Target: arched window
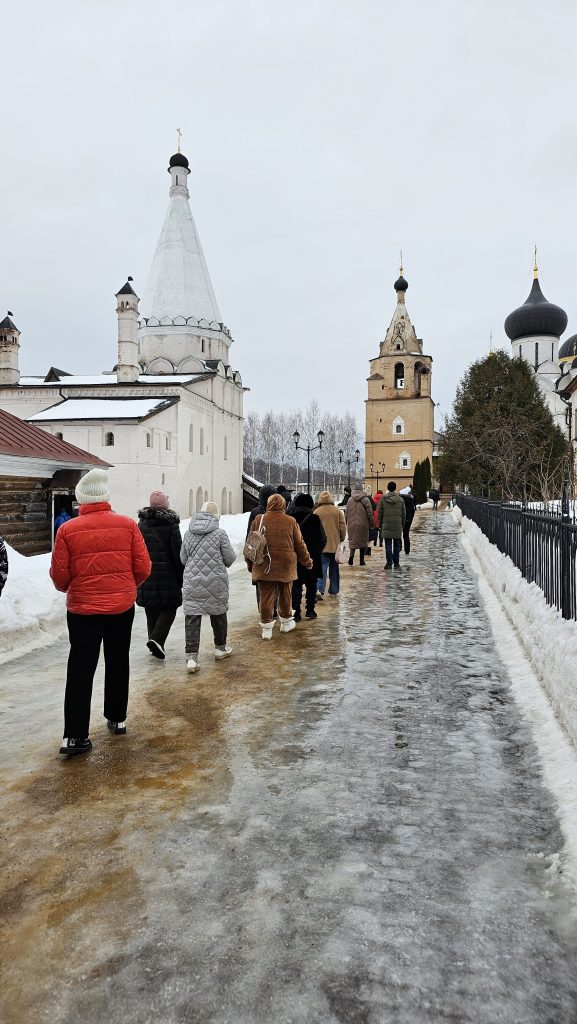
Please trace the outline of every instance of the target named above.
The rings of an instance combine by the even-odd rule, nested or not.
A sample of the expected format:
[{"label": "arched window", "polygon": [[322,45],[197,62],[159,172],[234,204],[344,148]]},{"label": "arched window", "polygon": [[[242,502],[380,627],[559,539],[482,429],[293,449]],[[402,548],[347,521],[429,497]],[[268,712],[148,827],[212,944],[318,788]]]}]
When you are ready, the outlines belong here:
[{"label": "arched window", "polygon": [[223,487],[222,491],[220,509],[222,515],[225,515],[227,511],[227,489]]},{"label": "arched window", "polygon": [[203,502],[203,492],[202,487],[198,487],[196,494],[196,510],[197,512],[201,510]]},{"label": "arched window", "polygon": [[189,429],[189,452],[194,452],[194,429],[193,424],[190,424]]},{"label": "arched window", "polygon": [[63,436],[62,432],[56,432],[55,435],[56,438],[62,440],[63,440]]},{"label": "arched window", "polygon": [[228,505],[228,509],[229,515],[232,515],[232,491],[229,491]]},{"label": "arched window", "polygon": [[411,455],[407,452],[402,452],[399,457],[396,464],[396,468],[401,469],[411,469]]},{"label": "arched window", "polygon": [[201,426],[200,431],[200,454],[203,455],[204,453],[204,430]]},{"label": "arched window", "polygon": [[189,494],[188,512],[189,516],[192,516],[194,512],[194,493],[193,489],[190,489]]},{"label": "arched window", "polygon": [[403,419],[399,416],[393,420],[393,434],[397,436],[402,436],[405,432],[405,425]]},{"label": "arched window", "polygon": [[152,445],[152,437],[150,432],[146,432],[146,447],[151,449]]},{"label": "arched window", "polygon": [[396,363],[394,369],[394,379],[395,389],[404,389],[405,385],[405,378],[404,363]]},{"label": "arched window", "polygon": [[114,434],[111,432],[107,432],[105,435],[104,441],[104,445],[108,447],[109,446],[114,446]]},{"label": "arched window", "polygon": [[228,458],[228,442],[226,434],[224,437],[224,460],[226,461]]},{"label": "arched window", "polygon": [[205,340],[203,339],[201,339],[201,352],[204,353],[205,351]]},{"label": "arched window", "polygon": [[171,450],[171,436],[172,435],[168,434],[166,435],[165,444],[166,450],[169,451]]}]

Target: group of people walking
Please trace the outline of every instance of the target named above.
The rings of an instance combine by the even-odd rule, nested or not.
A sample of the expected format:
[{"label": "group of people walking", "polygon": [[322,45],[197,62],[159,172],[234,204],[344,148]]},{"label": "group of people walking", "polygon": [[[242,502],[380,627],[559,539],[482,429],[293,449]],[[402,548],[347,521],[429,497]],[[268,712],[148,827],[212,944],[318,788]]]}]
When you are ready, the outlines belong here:
[{"label": "group of people walking", "polygon": [[[111,735],[125,735],[129,684],[129,655],[135,603],[144,608],[147,625],[147,647],[153,657],[164,661],[167,638],[180,606],[184,610],[186,668],[191,673],[198,671],[202,615],[210,616],[217,662],[232,655],[228,639],[229,568],[237,558],[229,539],[221,525],[218,506],[209,500],[193,515],[183,538],[178,514],[170,508],[168,496],[159,490],[152,492],[148,505],[139,511],[138,522],[112,511],[107,472],[93,468],[76,486],[79,515],[62,523],[55,537],[50,572],[55,588],[66,593],[68,630],[70,643],[64,705],[64,739],[59,753],[67,757],[90,751],[89,727],[92,686],[101,648],[105,651],[104,713]],[[270,640],[278,616],[281,634],[291,632],[303,616],[308,619],[317,619],[316,604],[327,594],[335,599],[340,589],[340,563],[347,560],[344,543],[348,532],[351,566],[358,549],[361,565],[370,551],[369,538],[385,543],[387,568],[398,566],[402,536],[407,554],[410,549],[409,530],[416,506],[409,487],[399,495],[392,482],[385,493],[373,497],[357,485],[344,506],[337,506],[330,492],[322,491],[316,503],[309,494],[298,494],[293,500],[286,488],[261,487],[258,506],[250,514],[244,555],[256,591],[262,639]],[[0,557],[0,577],[6,571]]]}]

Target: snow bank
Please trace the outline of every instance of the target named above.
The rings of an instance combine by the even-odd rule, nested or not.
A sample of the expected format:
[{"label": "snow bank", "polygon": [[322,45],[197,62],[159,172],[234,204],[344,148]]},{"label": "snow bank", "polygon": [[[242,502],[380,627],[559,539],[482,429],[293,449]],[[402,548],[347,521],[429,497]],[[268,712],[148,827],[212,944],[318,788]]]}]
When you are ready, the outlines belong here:
[{"label": "snow bank", "polygon": [[[0,599],[0,664],[34,649],[56,641],[66,634],[66,608],[65,595],[56,591],[49,576],[51,553],[27,557],[20,554],[7,545],[9,564],[9,575]],[[229,571],[233,572],[245,568],[242,552],[246,534],[249,513],[221,517],[221,526],[226,530],[238,558]],[[188,527],[189,519],[181,522],[182,533]]]},{"label": "snow bank", "polygon": [[561,613],[547,604],[542,592],[535,583],[528,583],[510,559],[489,542],[477,525],[463,515],[459,507],[450,510],[454,520],[462,527],[464,543],[476,556],[490,585],[514,628],[535,673],[550,700],[556,714],[577,749],[577,688],[575,684],[575,667],[577,663],[577,622],[562,619]]},{"label": "snow bank", "polygon": [[66,614],[65,595],[56,591],[49,576],[50,553],[28,557],[19,554],[8,545],[9,575],[0,600],[0,662],[4,661],[38,647],[59,639],[66,630]]}]

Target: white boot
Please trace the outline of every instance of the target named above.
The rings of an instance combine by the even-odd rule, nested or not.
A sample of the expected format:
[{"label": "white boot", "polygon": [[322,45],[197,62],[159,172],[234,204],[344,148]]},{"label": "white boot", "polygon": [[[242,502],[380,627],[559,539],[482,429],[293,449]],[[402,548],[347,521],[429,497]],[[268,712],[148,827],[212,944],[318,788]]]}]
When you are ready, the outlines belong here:
[{"label": "white boot", "polygon": [[296,628],[296,626],[293,615],[289,618],[283,618],[279,616],[281,625],[280,626],[280,633],[287,633],[291,631]]},{"label": "white boot", "polygon": [[187,672],[192,674],[198,670],[198,654],[194,654],[189,656],[188,655],[187,666]]},{"label": "white boot", "polygon": [[271,640],[273,632],[274,622],[268,623],[260,623],[262,630],[262,638],[266,640]]},{"label": "white boot", "polygon": [[228,645],[223,646],[225,647],[219,648],[215,647],[214,656],[216,660],[221,660],[228,657],[232,654],[232,647]]}]

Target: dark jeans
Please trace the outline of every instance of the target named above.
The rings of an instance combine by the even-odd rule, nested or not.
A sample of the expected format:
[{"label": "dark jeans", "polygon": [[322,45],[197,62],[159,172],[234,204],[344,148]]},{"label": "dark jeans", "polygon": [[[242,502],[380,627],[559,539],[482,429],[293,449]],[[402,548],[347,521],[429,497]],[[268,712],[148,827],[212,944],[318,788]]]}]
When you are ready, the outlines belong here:
[{"label": "dark jeans", "polygon": [[401,540],[398,538],[385,538],[386,564],[390,566],[392,564],[399,565],[399,557],[401,544]]},{"label": "dark jeans", "polygon": [[404,552],[409,555],[411,549],[410,534],[410,524],[406,524],[403,528],[403,532]]},{"label": "dark jeans", "polygon": [[329,582],[329,593],[333,595],[338,594],[340,587],[340,568],[334,553],[322,553],[322,563],[323,575],[317,582],[318,591],[323,595],[325,591],[328,570]]},{"label": "dark jeans", "polygon": [[[197,654],[199,650],[202,616],[200,615],[185,615],[185,652],[187,656]],[[218,648],[223,648],[226,646],[228,622],[227,619],[227,612],[219,615],[210,615],[211,624],[214,636],[214,645]]]},{"label": "dark jeans", "polygon": [[163,650],[169,633],[176,616],[177,608],[169,608],[163,609],[146,607],[145,611],[147,623],[148,638],[153,640],[160,644]]},{"label": "dark jeans", "polygon": [[314,610],[316,600],[317,580],[314,570],[305,570],[299,573],[299,577],[292,585],[292,607],[294,611],[300,613],[302,597],[302,588],[305,587],[305,595],[306,611],[310,611]]},{"label": "dark jeans", "polygon": [[104,651],[105,669],[104,690],[104,717],[115,722],[123,722],[126,718],[129,684],[129,653],[134,610],[134,605],[125,612],[115,615],[80,615],[68,612],[67,619],[70,642],[64,708],[64,737],[85,738],[89,735],[90,709],[94,676],[99,658],[102,643]]}]

